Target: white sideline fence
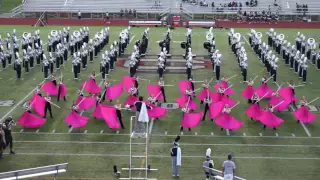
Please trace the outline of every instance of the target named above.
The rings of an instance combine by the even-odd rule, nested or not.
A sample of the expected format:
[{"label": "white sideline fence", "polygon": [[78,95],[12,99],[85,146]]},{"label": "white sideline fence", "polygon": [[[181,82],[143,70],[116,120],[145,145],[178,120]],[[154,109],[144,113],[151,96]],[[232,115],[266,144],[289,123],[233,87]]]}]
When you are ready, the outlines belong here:
[{"label": "white sideline fence", "polygon": [[24,179],[42,176],[54,175],[54,179],[56,179],[57,175],[61,173],[66,172],[67,166],[68,168],[68,163],[64,163],[62,164],[58,164],[47,166],[33,168],[20,170],[1,173],[0,174],[0,180],[11,180]]},{"label": "white sideline fence", "polygon": [[[208,170],[208,168],[211,173],[210,174],[212,180],[223,180],[222,173],[222,172],[216,169],[210,168],[203,166],[204,171],[205,170]],[[241,178],[237,176],[234,176],[233,180],[247,180],[242,178]]]}]

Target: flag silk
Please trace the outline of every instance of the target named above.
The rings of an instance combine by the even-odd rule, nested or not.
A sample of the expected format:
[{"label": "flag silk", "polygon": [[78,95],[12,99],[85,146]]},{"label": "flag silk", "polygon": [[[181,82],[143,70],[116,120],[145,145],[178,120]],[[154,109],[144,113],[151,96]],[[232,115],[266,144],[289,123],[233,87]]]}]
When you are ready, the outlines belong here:
[{"label": "flag silk", "polygon": [[300,108],[293,112],[293,114],[296,118],[297,119],[302,122],[305,123],[310,123],[316,119],[317,117],[316,115],[310,112],[307,106],[301,106]]},{"label": "flag silk", "polygon": [[36,113],[42,117],[44,116],[45,112],[44,113],[45,109],[45,106],[46,100],[42,97],[36,94],[34,94],[30,101],[32,103],[31,107],[35,110]]},{"label": "flag silk", "polygon": [[187,80],[181,80],[178,82],[178,86],[181,94],[184,95],[186,94],[186,90],[192,90],[191,82]]},{"label": "flag silk", "polygon": [[96,98],[93,96],[78,96],[78,99],[77,99],[75,104],[77,104],[80,110],[88,110],[96,104]]},{"label": "flag silk", "polygon": [[193,128],[197,126],[199,124],[204,113],[202,110],[201,112],[193,113],[183,113],[183,118],[181,122],[181,126],[184,128]]},{"label": "flag silk", "polygon": [[32,114],[28,112],[24,112],[21,116],[17,122],[19,124],[23,127],[28,128],[38,128],[42,126],[46,121],[46,119],[44,118],[37,117],[37,116]]},{"label": "flag silk", "polygon": [[176,101],[180,108],[186,108],[187,103],[188,103],[188,107],[187,108],[192,110],[196,110],[197,108],[197,104],[191,99],[189,100],[190,97],[186,95],[184,95],[180,96],[180,97],[176,99]]},{"label": "flag silk", "polygon": [[106,94],[106,99],[109,100],[113,100],[119,97],[120,96],[121,96],[123,88],[122,90],[122,83],[120,83],[107,87]]},{"label": "flag silk", "polygon": [[134,85],[135,87],[135,78],[127,76],[123,76],[122,78],[122,82],[123,88],[124,88],[126,92],[130,94],[130,87],[131,89]]},{"label": "flag silk", "polygon": [[88,122],[89,118],[84,116],[79,115],[76,111],[71,111],[71,112],[65,119],[65,121],[66,123],[74,128],[80,128],[85,126]]},{"label": "flag silk", "polygon": [[56,87],[54,83],[51,81],[49,81],[45,83],[40,87],[42,88],[44,92],[50,96],[57,96],[58,94],[58,87]]},{"label": "flag silk", "polygon": [[101,106],[101,110],[103,117],[103,118],[108,126],[110,127],[108,128],[115,129],[120,129],[121,127],[121,126],[116,114],[116,109],[114,107],[106,106]]},{"label": "flag silk", "polygon": [[162,93],[161,91],[161,87],[158,85],[148,85],[147,88],[150,98],[152,96],[156,98],[156,100],[160,100],[164,98]]},{"label": "flag silk", "polygon": [[97,84],[92,78],[90,78],[82,84],[82,86],[88,93],[93,94],[98,94],[101,90],[101,89]]}]

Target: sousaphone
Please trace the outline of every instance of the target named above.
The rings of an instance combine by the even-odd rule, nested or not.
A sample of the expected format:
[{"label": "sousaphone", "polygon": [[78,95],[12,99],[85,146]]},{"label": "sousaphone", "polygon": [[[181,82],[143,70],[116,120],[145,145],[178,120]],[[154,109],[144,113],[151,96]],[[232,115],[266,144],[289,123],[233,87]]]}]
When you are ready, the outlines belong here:
[{"label": "sousaphone", "polygon": [[204,42],[203,46],[205,49],[209,49],[210,47],[210,42],[206,42],[208,41]]},{"label": "sousaphone", "polygon": [[24,39],[27,39],[31,37],[31,33],[27,32],[24,32],[22,36],[23,36]]},{"label": "sousaphone", "polygon": [[285,35],[283,34],[279,34],[278,37],[279,40],[282,41],[285,39]]},{"label": "sousaphone", "polygon": [[314,38],[308,38],[307,42],[312,48],[316,42]]},{"label": "sousaphone", "polygon": [[187,44],[184,40],[183,43],[182,41],[180,45],[182,49],[186,49],[186,45],[187,47],[186,43]]},{"label": "sousaphone", "polygon": [[74,31],[73,34],[74,37],[76,38],[80,37],[81,33],[78,31]]},{"label": "sousaphone", "polygon": [[241,39],[241,34],[239,33],[235,33],[234,35],[237,40],[240,41]]},{"label": "sousaphone", "polygon": [[58,31],[54,30],[52,30],[50,34],[53,38],[54,37],[58,36]]},{"label": "sousaphone", "polygon": [[263,35],[261,32],[256,32],[256,35],[258,39],[262,39]]}]

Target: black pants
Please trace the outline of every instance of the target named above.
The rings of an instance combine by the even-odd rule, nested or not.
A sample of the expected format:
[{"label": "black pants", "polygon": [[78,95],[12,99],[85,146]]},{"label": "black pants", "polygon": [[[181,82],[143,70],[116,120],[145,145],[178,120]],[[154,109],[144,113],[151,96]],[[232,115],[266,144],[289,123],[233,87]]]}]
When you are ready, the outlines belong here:
[{"label": "black pants", "polygon": [[247,81],[247,69],[244,69],[243,67],[242,73],[243,77],[243,81]]},{"label": "black pants", "polygon": [[8,60],[8,64],[11,65],[12,54],[11,56],[10,54],[7,58]]},{"label": "black pants", "polygon": [[94,48],[94,54],[96,58],[98,55],[98,47],[96,45]]},{"label": "black pants", "polygon": [[45,113],[43,118],[46,118],[47,113],[47,109],[48,111],[49,109],[50,117],[53,118],[52,114],[51,105],[49,102],[46,102],[45,107],[45,112],[43,113]]},{"label": "black pants", "polygon": [[6,67],[6,59],[3,59],[2,62],[2,68],[5,69]]},{"label": "black pants", "polygon": [[166,100],[166,98],[165,91],[163,86],[161,86],[160,89],[164,98],[164,103],[168,102]]},{"label": "black pants", "polygon": [[191,68],[187,68],[186,73],[187,71],[187,79],[190,79],[191,77],[191,73],[192,69]]},{"label": "black pants", "polygon": [[20,65],[15,65],[16,67],[15,66],[17,74],[17,78],[20,79],[21,77],[21,65],[19,64]]},{"label": "black pants", "polygon": [[163,68],[158,68],[159,79],[160,78],[164,77],[163,76],[163,72],[164,72]]},{"label": "black pants", "polygon": [[220,66],[216,66],[216,80],[218,80],[219,82],[220,78]]},{"label": "black pants", "polygon": [[93,62],[93,51],[90,51],[90,62]]},{"label": "black pants", "polygon": [[104,80],[106,76],[106,68],[105,67],[101,67],[102,79]]},{"label": "black pants", "polygon": [[70,55],[73,56],[74,52],[74,46],[70,46]]},{"label": "black pants", "polygon": [[40,55],[36,56],[36,59],[37,65],[40,65]]},{"label": "black pants", "polygon": [[29,59],[30,63],[30,68],[33,68],[34,66],[34,57],[30,57],[30,61]]},{"label": "black pants", "polygon": [[121,125],[121,128],[124,129],[125,129],[124,125],[123,125],[121,111],[120,110],[116,110],[116,113],[118,118]]},{"label": "black pants", "polygon": [[59,69],[60,67],[60,58],[58,56],[56,59],[56,68]]},{"label": "black pants", "polygon": [[5,136],[6,143],[6,147],[10,146],[8,147],[10,147],[10,151],[12,151],[13,147],[13,139],[11,133],[10,134]]},{"label": "black pants", "polygon": [[303,80],[303,82],[306,82],[307,78],[307,70],[303,70],[302,72],[303,72],[302,76]]},{"label": "black pants", "polygon": [[49,77],[48,76],[49,66],[45,66],[43,67],[44,77],[45,79]]},{"label": "black pants", "polygon": [[73,71],[75,80],[76,79],[78,78],[78,69],[77,65],[73,65]]},{"label": "black pants", "polygon": [[54,64],[52,63],[51,62],[49,66],[50,66],[49,70],[50,68],[50,74],[53,74]]},{"label": "black pants", "polygon": [[203,116],[202,120],[205,120],[206,115],[208,110],[209,110],[209,106],[208,103],[205,103],[204,115]]},{"label": "black pants", "polygon": [[[60,99],[61,89],[61,85],[59,85],[58,92],[57,101],[61,100]],[[64,101],[66,101],[66,97],[65,96],[63,97]]]},{"label": "black pants", "polygon": [[302,77],[302,71],[303,71],[302,67],[299,67],[298,71],[299,77]]},{"label": "black pants", "polygon": [[274,70],[273,68],[273,81],[276,82],[277,80],[277,70]]},{"label": "black pants", "polygon": [[320,58],[318,59],[317,60],[317,68],[319,71],[320,67]]}]

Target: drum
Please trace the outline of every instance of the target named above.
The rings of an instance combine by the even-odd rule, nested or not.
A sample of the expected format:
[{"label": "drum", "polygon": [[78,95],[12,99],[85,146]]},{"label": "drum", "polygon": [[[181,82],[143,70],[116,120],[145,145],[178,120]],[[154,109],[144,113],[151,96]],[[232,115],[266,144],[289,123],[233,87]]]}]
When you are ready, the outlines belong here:
[{"label": "drum", "polygon": [[203,46],[205,49],[209,49],[210,47],[210,42],[205,42],[204,41]]}]

